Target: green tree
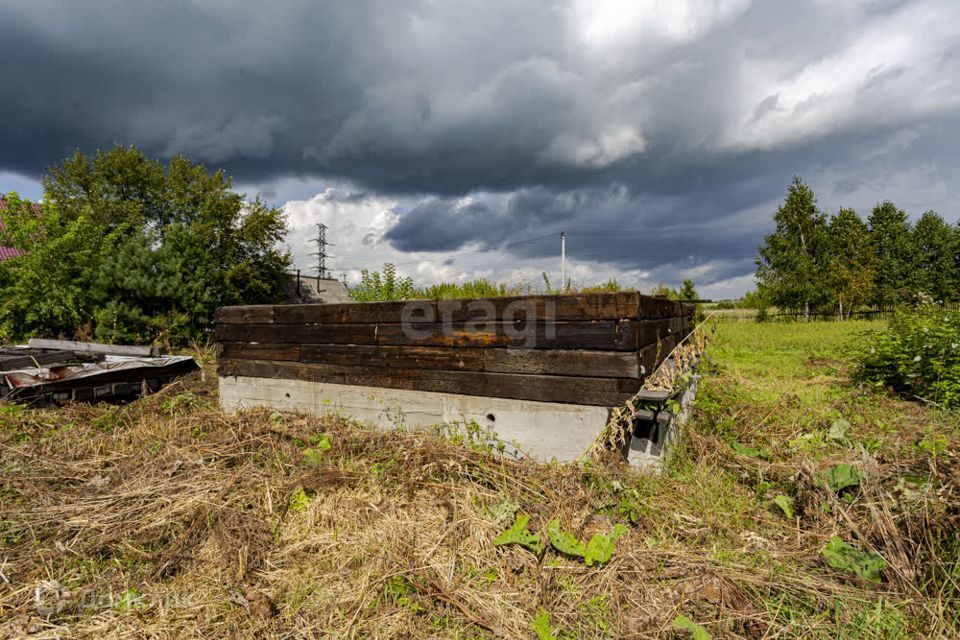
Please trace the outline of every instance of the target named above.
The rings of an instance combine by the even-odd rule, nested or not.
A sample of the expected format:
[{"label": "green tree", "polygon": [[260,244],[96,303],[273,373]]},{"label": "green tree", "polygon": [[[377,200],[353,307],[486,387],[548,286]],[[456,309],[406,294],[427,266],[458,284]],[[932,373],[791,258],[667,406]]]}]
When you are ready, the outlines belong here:
[{"label": "green tree", "polygon": [[650,295],[657,297],[665,297],[671,300],[678,300],[679,296],[678,291],[661,282],[652,288]]},{"label": "green tree", "polygon": [[682,282],[682,286],[678,294],[680,299],[689,300],[695,300],[700,299],[693,280],[689,278],[685,278]]},{"label": "green tree", "polygon": [[784,201],[775,214],[776,231],[766,237],[756,260],[758,286],[762,296],[776,306],[803,313],[806,320],[811,310],[828,304],[830,297],[829,283],[826,273],[828,253],[828,240],[826,216],[817,208],[814,192],[798,177],[794,177]]},{"label": "green tree", "polygon": [[871,251],[869,228],[852,209],[843,208],[830,220],[829,233],[829,245],[830,249],[828,273],[831,279],[831,287],[835,300],[835,306],[840,318],[848,317],[857,307],[869,304],[873,296],[874,281],[876,272]]},{"label": "green tree", "polygon": [[291,257],[278,247],[287,230],[283,212],[256,199],[250,201],[232,190],[232,181],[221,171],[211,172],[179,155],[165,163],[148,158],[137,148],[118,146],[89,156],[78,153],[51,169],[44,180],[45,203],[33,217],[21,212],[16,224],[16,244],[26,255],[0,267],[12,270],[0,295],[0,324],[10,336],[69,335],[90,330],[100,339],[111,341],[154,341],[181,342],[199,337],[211,324],[216,307],[228,304],[281,302]]},{"label": "green tree", "polygon": [[908,302],[916,291],[917,280],[914,269],[914,255],[913,237],[906,213],[898,209],[891,201],[885,201],[874,208],[868,220],[873,258],[876,269],[874,304],[881,309],[888,309],[897,304]]},{"label": "green tree", "polygon": [[958,246],[955,231],[944,219],[932,211],[927,211],[917,222],[913,231],[913,244],[916,250],[916,264],[919,289],[940,301],[950,301],[956,298],[958,294],[957,289],[956,266]]},{"label": "green tree", "polygon": [[756,290],[752,290],[745,293],[743,297],[737,306],[740,308],[749,309],[765,309],[770,306],[769,301],[763,298],[762,293]]},{"label": "green tree", "polygon": [[90,223],[90,211],[80,211],[71,220],[64,217],[55,203],[45,203],[42,208],[11,193],[6,198],[8,208],[4,213],[7,243],[23,252],[21,257],[0,263],[0,287],[0,332],[5,340],[35,334],[72,335],[76,329],[89,320],[93,307],[91,283],[99,258],[98,243],[108,241],[108,237]]}]

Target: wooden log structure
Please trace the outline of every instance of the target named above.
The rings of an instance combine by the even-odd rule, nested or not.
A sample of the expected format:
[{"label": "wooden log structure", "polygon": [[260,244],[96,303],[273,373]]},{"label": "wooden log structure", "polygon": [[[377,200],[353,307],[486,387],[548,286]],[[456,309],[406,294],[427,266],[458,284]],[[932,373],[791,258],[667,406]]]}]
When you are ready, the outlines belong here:
[{"label": "wooden log structure", "polygon": [[637,392],[645,378],[693,327],[694,306],[632,292],[508,297],[464,300],[421,300],[357,303],[237,306],[217,309],[218,370],[220,375],[294,380],[600,406],[617,406]]}]

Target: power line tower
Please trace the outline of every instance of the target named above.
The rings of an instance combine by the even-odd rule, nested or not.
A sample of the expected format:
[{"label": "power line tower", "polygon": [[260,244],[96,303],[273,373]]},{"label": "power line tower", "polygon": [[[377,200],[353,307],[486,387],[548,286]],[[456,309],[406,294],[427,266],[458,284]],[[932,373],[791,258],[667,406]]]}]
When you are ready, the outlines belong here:
[{"label": "power line tower", "polygon": [[317,268],[318,278],[329,278],[329,273],[326,267],[326,259],[335,257],[327,253],[327,247],[335,245],[326,241],[326,232],[328,227],[322,223],[317,223],[318,234],[316,238],[309,241],[317,243],[317,251],[309,254],[317,258]]}]

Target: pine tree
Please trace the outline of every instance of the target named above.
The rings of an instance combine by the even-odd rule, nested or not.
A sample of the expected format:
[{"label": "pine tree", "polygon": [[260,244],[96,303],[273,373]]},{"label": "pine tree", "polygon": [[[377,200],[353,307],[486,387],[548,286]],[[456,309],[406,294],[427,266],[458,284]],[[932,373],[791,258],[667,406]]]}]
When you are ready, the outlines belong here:
[{"label": "pine tree", "polygon": [[828,271],[830,275],[831,287],[835,300],[835,306],[840,318],[849,317],[856,307],[867,304],[872,300],[876,272],[871,252],[870,237],[868,227],[852,209],[843,208],[830,220],[829,233],[830,253]]},{"label": "pine tree", "polygon": [[957,244],[954,231],[944,219],[932,211],[927,211],[917,222],[913,231],[913,242],[916,249],[916,263],[919,290],[928,294],[936,300],[947,301],[954,299],[957,295],[955,276]]},{"label": "pine tree", "polygon": [[872,252],[877,271],[875,283],[874,302],[879,309],[888,309],[897,304],[909,302],[916,290],[917,278],[914,268],[915,253],[911,228],[906,213],[898,209],[891,201],[885,201],[874,208],[868,221],[870,231]]},{"label": "pine tree", "polygon": [[794,177],[784,201],[774,216],[777,231],[765,237],[764,245],[759,248],[757,278],[762,295],[774,305],[803,313],[808,320],[811,310],[828,304],[830,299],[829,288],[825,270],[828,254],[828,239],[826,217],[817,207],[814,192],[798,177]]}]

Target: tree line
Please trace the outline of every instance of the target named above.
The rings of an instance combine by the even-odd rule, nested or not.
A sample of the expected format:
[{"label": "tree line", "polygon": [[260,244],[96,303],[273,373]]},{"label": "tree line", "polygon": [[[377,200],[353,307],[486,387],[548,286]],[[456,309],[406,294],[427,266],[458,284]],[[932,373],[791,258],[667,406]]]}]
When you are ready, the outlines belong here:
[{"label": "tree line", "polygon": [[876,205],[865,221],[852,209],[844,208],[829,216],[818,207],[814,192],[800,178],[795,177],[774,217],[777,229],[765,238],[756,258],[758,294],[765,303],[807,317],[811,314],[830,314],[844,318],[863,308],[884,310],[925,300],[952,302],[960,301],[960,224],[952,225],[934,211],[927,211],[913,224],[905,212],[888,200]]},{"label": "tree line", "polygon": [[287,229],[283,211],[235,192],[229,178],[221,171],[212,172],[180,155],[164,163],[147,157],[135,147],[118,146],[89,156],[79,152],[49,170],[43,181],[43,203],[31,203],[13,193],[4,196],[0,214],[0,244],[15,249],[19,256],[0,262],[0,341],[37,336],[64,336],[118,342],[182,344],[203,337],[220,305],[282,302],[291,258],[281,245]]}]

